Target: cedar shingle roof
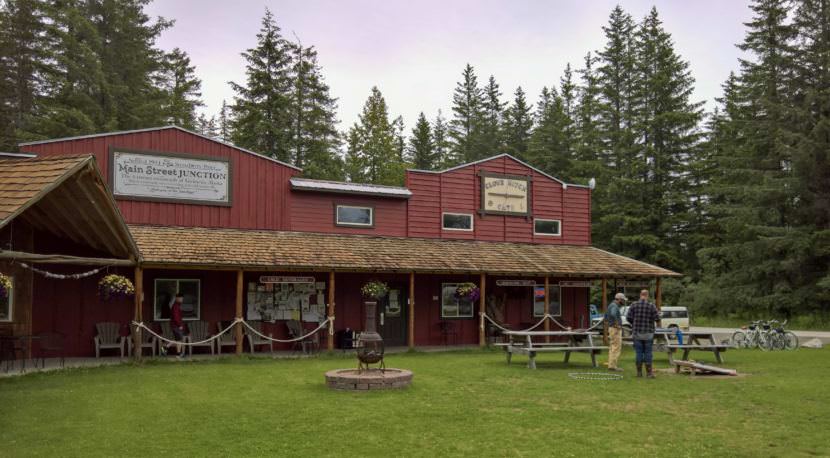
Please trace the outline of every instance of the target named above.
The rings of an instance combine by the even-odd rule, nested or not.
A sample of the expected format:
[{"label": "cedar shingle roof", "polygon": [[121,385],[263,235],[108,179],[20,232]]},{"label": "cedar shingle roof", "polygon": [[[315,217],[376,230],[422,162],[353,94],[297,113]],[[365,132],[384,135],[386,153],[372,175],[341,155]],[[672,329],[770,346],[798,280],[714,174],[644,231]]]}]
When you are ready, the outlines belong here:
[{"label": "cedar shingle roof", "polygon": [[87,154],[86,156],[60,156],[41,159],[6,159],[0,160],[0,226],[5,225],[7,220],[19,213],[38,198],[60,183],[70,172],[78,169],[93,158]]},{"label": "cedar shingle roof", "polygon": [[680,276],[675,272],[588,246],[578,246],[459,241],[432,239],[229,229],[192,228],[129,225],[145,264],[166,265],[218,266],[277,270],[281,268],[347,271],[372,271],[515,274],[590,277],[637,277]]}]

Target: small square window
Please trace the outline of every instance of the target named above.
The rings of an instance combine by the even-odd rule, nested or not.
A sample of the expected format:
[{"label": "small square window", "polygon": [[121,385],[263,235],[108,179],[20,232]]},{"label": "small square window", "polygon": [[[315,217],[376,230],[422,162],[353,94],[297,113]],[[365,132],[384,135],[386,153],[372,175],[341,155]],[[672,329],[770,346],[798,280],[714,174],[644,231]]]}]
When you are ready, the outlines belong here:
[{"label": "small square window", "polygon": [[373,207],[367,207],[349,206],[343,205],[336,205],[336,225],[343,226],[372,227],[373,225]]},{"label": "small square window", "polygon": [[[534,300],[533,313],[534,317],[540,317],[544,316],[545,289],[544,286],[534,286]],[[561,295],[559,286],[549,286],[549,290],[551,295],[549,309],[550,316],[561,316]]]},{"label": "small square window", "polygon": [[469,318],[473,317],[474,311],[474,305],[471,301],[464,299],[459,299],[454,296],[459,285],[455,283],[444,283],[442,285],[441,318]]},{"label": "small square window", "polygon": [[448,213],[442,213],[442,227],[444,230],[467,231],[473,231],[473,218],[472,214]]},{"label": "small square window", "polygon": [[181,306],[182,316],[184,320],[198,320],[200,317],[200,280],[196,279],[156,279],[154,283],[155,288],[154,295],[154,321],[167,321],[170,319],[171,307],[177,293],[183,294],[183,301]]},{"label": "small square window", "polygon": [[561,236],[561,222],[558,220],[534,219],[534,234],[536,235]]}]

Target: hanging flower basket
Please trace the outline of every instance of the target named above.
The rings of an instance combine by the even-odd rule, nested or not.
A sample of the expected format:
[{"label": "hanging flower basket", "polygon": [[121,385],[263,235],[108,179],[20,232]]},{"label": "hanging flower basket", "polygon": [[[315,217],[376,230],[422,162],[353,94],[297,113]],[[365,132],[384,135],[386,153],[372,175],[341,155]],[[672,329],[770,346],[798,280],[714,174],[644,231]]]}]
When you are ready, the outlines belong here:
[{"label": "hanging flower basket", "polygon": [[367,283],[360,289],[364,297],[374,300],[378,300],[386,296],[389,290],[389,288],[387,284],[383,282],[374,280]]},{"label": "hanging flower basket", "polygon": [[455,297],[460,300],[466,300],[471,302],[475,302],[479,300],[480,296],[480,289],[473,283],[466,282],[468,283],[463,283],[458,286],[455,293]]},{"label": "hanging flower basket", "polygon": [[0,299],[6,300],[10,295],[12,287],[12,283],[10,278],[4,274],[0,273]]},{"label": "hanging flower basket", "polygon": [[123,276],[114,274],[110,274],[102,278],[98,284],[98,292],[100,297],[106,301],[116,298],[126,298],[133,297],[135,293],[135,288],[131,280]]}]

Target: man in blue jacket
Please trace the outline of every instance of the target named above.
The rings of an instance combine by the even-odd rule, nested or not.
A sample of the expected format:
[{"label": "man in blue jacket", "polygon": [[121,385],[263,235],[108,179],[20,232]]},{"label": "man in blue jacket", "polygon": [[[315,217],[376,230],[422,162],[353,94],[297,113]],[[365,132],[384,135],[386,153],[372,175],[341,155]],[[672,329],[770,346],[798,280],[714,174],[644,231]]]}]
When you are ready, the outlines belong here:
[{"label": "man in blue jacket", "polygon": [[636,359],[637,377],[643,377],[642,367],[645,363],[648,378],[654,378],[652,360],[652,353],[653,341],[655,330],[655,323],[660,322],[660,315],[655,305],[648,301],[649,297],[649,291],[644,289],[640,294],[640,300],[633,304],[629,309],[626,317],[632,329],[632,338],[636,355]]}]

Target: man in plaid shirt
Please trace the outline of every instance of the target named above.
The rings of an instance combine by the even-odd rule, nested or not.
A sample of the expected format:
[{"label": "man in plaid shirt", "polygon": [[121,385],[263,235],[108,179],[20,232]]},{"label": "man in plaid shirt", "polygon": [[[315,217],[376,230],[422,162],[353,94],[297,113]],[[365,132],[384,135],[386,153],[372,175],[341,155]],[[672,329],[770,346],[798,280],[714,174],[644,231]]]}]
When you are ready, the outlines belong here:
[{"label": "man in plaid shirt", "polygon": [[647,300],[650,298],[648,290],[642,290],[640,294],[640,300],[632,305],[629,309],[626,318],[631,326],[636,359],[637,376],[642,378],[642,367],[645,363],[648,378],[654,378],[652,362],[652,353],[653,341],[655,330],[655,322],[660,322],[660,315],[655,305]]}]

